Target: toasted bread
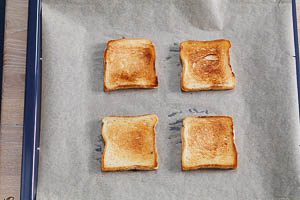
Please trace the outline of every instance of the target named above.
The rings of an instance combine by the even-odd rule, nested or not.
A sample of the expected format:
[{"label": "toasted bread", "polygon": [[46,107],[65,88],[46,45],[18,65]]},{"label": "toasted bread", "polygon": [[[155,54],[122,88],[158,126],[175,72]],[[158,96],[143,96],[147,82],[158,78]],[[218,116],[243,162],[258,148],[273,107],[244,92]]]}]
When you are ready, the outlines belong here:
[{"label": "toasted bread", "polygon": [[112,40],[108,42],[104,55],[104,90],[109,91],[121,89],[136,88],[155,88],[158,86],[158,82],[155,67],[155,49],[153,44],[150,40],[142,39],[121,39],[117,40]]},{"label": "toasted bread", "polygon": [[135,170],[153,170],[158,168],[158,155],[156,145],[156,131],[155,129],[158,122],[158,117],[152,113],[152,115],[134,116],[119,116],[105,117],[103,120],[102,134],[105,144],[104,151],[102,157],[102,163],[101,167],[102,171],[112,171]]},{"label": "toasted bread", "polygon": [[230,64],[230,55],[229,51],[231,44],[229,40],[215,40],[213,41],[185,41],[180,44],[180,57],[183,68],[181,76],[181,87],[182,91],[191,91],[214,90],[224,90],[233,89],[236,84],[236,80]]},{"label": "toasted bread", "polygon": [[237,168],[237,152],[236,147],[234,141],[233,122],[231,117],[227,116],[208,116],[204,117],[188,117],[183,120],[183,127],[181,132],[182,140],[182,170],[193,170],[203,168],[210,168],[233,169]]}]

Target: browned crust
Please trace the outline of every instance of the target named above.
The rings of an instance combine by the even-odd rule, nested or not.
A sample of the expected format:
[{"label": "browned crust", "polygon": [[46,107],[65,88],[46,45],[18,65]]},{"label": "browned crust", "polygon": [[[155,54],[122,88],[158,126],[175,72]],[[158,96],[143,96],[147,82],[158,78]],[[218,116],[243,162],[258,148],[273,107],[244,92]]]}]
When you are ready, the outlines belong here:
[{"label": "browned crust", "polygon": [[104,163],[105,155],[107,147],[107,142],[104,136],[103,135],[103,129],[104,125],[102,125],[102,135],[104,142],[105,145],[101,160],[101,170],[104,172],[123,171],[134,170],[138,170],[147,171],[154,170],[158,169],[158,153],[156,145],[156,127],[159,119],[157,115],[153,114],[144,114],[146,115],[128,116],[108,116],[111,117],[130,118],[142,117],[146,116],[155,115],[156,117],[155,123],[153,127],[154,132],[153,137],[153,144],[155,160],[154,161],[153,166],[134,165],[130,166],[118,167],[106,167]]},{"label": "browned crust", "polygon": [[189,88],[185,87],[184,80],[183,82],[183,77],[185,73],[186,67],[188,67],[189,66],[184,66],[183,62],[182,47],[183,43],[186,42],[200,42],[196,40],[188,40],[180,43],[180,60],[183,70],[182,68],[181,79],[181,90],[184,92],[193,92],[200,91],[219,90],[230,90],[235,88],[236,86],[236,78],[231,66],[230,61],[230,55],[231,41],[226,39],[216,39],[218,40],[204,41],[200,41],[203,42],[229,42],[230,46],[227,51],[228,55],[228,64],[231,70],[232,75],[234,80],[234,85],[229,87],[228,86],[216,85],[212,85],[211,87],[205,88]]},{"label": "browned crust", "polygon": [[155,76],[155,83],[146,85],[132,84],[124,86],[118,86],[112,89],[108,88],[107,86],[107,82],[105,74],[106,74],[106,69],[107,61],[106,63],[107,56],[107,52],[108,48],[111,43],[117,42],[121,40],[147,40],[149,39],[139,38],[125,38],[127,39],[122,38],[122,39],[109,40],[107,43],[107,45],[104,52],[104,60],[103,58],[104,66],[104,90],[105,92],[109,92],[122,89],[153,89],[158,87],[158,78],[157,76],[155,62],[156,64],[156,53],[154,44],[151,42],[152,47],[151,49],[153,54],[154,60],[154,64],[153,64]]},{"label": "browned crust", "polygon": [[[216,169],[237,169],[238,165],[238,154],[235,142],[234,128],[233,123],[233,118],[230,116],[191,116],[194,118],[229,118],[231,121],[231,126],[233,141],[233,146],[235,154],[235,161],[233,165],[221,165],[217,164],[205,165],[198,165],[190,167],[186,166],[183,165],[183,161],[182,163],[182,169],[183,171],[187,171],[201,169],[215,168]],[[181,158],[183,159],[184,151],[186,148],[187,143],[186,145],[184,138],[184,122],[181,130],[182,150]],[[187,117],[183,119],[185,120]]]}]

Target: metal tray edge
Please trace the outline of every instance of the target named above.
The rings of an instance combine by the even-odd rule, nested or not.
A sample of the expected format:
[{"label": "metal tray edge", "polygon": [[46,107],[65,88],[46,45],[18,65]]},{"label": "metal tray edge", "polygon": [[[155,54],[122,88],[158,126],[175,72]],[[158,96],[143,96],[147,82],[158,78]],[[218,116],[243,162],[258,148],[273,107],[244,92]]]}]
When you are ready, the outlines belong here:
[{"label": "metal tray edge", "polygon": [[28,9],[28,21],[27,42],[26,65],[25,93],[24,108],[24,122],[23,135],[22,158],[21,178],[20,199],[23,200],[29,200],[36,199],[36,195],[38,172],[39,148],[40,123],[41,101],[41,75],[42,77],[41,68],[41,25],[42,17],[41,0],[29,0]]},{"label": "metal tray edge", "polygon": [[[24,121],[23,137],[22,160],[22,167],[21,184],[20,199],[23,200],[36,199],[38,168],[39,146],[40,124],[41,98],[41,75],[42,77],[41,68],[41,57],[42,53],[41,42],[42,15],[41,0],[29,0],[28,19],[27,53],[26,62],[26,79],[25,88]],[[298,97],[298,102],[300,99],[300,68],[297,24],[296,0],[292,0],[292,11],[294,35],[295,55],[297,79]],[[299,107],[299,115],[300,113],[300,105]]]}]

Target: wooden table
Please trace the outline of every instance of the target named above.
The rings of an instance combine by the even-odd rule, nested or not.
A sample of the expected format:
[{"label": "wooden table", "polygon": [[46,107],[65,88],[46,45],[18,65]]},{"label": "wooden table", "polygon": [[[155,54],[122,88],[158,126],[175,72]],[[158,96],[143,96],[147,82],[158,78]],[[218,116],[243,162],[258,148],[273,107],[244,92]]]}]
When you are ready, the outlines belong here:
[{"label": "wooden table", "polygon": [[23,121],[25,73],[26,51],[27,29],[27,16],[28,0],[7,0],[6,7],[6,21],[5,32],[4,55],[3,83],[2,106],[1,118],[0,149],[0,200],[6,199],[11,196],[19,200],[21,165],[22,143]]},{"label": "wooden table", "polygon": [[[27,29],[27,16],[28,0],[7,0],[6,11],[6,25],[4,51],[3,91],[2,102],[0,144],[0,200],[6,199],[10,200],[19,198],[20,185],[21,165],[22,144],[23,122],[25,73],[26,51]],[[300,3],[297,3],[299,33],[300,31]]]}]

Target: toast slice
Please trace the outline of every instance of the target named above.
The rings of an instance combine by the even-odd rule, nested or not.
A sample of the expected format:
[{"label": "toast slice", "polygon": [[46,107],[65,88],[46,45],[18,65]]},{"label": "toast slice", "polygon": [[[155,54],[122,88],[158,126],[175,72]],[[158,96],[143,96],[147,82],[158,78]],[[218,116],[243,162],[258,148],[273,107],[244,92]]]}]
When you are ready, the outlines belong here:
[{"label": "toast slice", "polygon": [[229,51],[231,44],[229,40],[225,40],[221,40],[205,41],[191,41],[193,40],[182,42],[180,45],[180,56],[183,67],[181,78],[181,87],[182,91],[191,91],[214,90],[224,90],[233,89],[236,84],[236,80],[230,64],[230,55]]},{"label": "toast slice", "polygon": [[158,155],[156,145],[156,133],[155,129],[158,122],[158,117],[152,113],[151,115],[135,116],[118,116],[106,117],[103,119],[102,134],[105,144],[104,151],[102,157],[102,171],[111,171],[134,170],[153,170],[158,168]]},{"label": "toast slice", "polygon": [[104,55],[104,91],[111,91],[120,89],[137,88],[155,88],[158,86],[158,82],[155,67],[155,48],[153,44],[150,40],[142,39],[120,39],[116,40],[112,40],[108,42]]},{"label": "toast slice", "polygon": [[233,169],[237,168],[237,152],[236,147],[234,141],[233,122],[231,117],[227,116],[207,116],[203,117],[188,117],[183,120],[183,126],[181,134],[182,138],[182,170],[193,170],[203,168],[210,168]]}]

